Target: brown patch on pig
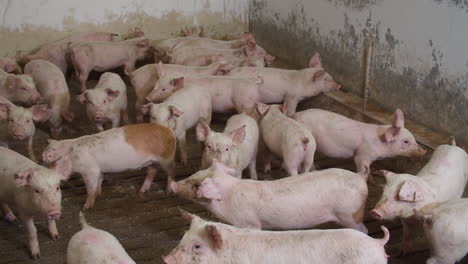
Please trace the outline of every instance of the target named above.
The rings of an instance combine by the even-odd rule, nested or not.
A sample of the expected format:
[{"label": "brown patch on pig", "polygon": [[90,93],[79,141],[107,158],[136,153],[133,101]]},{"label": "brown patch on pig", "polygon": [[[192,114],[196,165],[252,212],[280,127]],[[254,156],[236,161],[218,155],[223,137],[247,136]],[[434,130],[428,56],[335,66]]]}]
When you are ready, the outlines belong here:
[{"label": "brown patch on pig", "polygon": [[362,202],[361,207],[352,215],[355,222],[356,223],[362,223],[364,218],[365,208],[366,203],[365,202],[366,199],[365,198]]},{"label": "brown patch on pig", "polygon": [[156,124],[138,124],[134,125],[129,125],[123,127],[126,142],[131,145],[135,148],[135,150],[161,157],[165,159],[173,159],[175,154],[176,146],[176,140],[172,130],[163,126]]}]

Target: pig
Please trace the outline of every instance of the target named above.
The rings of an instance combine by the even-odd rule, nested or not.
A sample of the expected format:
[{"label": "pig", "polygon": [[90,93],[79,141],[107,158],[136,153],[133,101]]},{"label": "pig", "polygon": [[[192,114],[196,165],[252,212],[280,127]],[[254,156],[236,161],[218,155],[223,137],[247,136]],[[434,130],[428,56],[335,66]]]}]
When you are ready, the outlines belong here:
[{"label": "pig", "polygon": [[21,68],[18,64],[16,60],[16,58],[8,57],[0,57],[0,69],[1,69],[8,73],[22,74],[23,73]]},{"label": "pig", "polygon": [[308,173],[272,181],[258,181],[233,177],[237,171],[215,160],[208,169],[202,170],[179,182],[171,182],[170,187],[172,192],[181,197],[195,202],[203,206],[223,221],[238,227],[259,229],[280,230],[300,229],[309,228],[330,221],[336,222],[347,228],[352,228],[367,234],[367,229],[363,223],[363,218],[368,190],[364,176],[341,169],[331,169]]},{"label": "pig", "polygon": [[462,259],[468,253],[468,224],[466,220],[468,217],[468,198],[458,199],[437,203],[430,204],[419,210],[415,210],[416,217],[422,221],[426,235],[431,245],[431,257],[427,260],[426,264],[454,264]]},{"label": "pig", "polygon": [[261,117],[260,125],[259,126],[262,139],[266,146],[272,152],[268,154],[265,166],[265,172],[271,171],[271,154],[272,153],[283,159],[283,166],[290,176],[298,175],[298,171],[305,173],[315,169],[313,164],[316,147],[316,142],[314,137],[304,125],[289,117],[284,114],[287,110],[287,103],[280,105],[266,105],[261,103],[257,103],[257,110]]},{"label": "pig", "polygon": [[0,96],[4,97],[14,103],[29,106],[40,103],[42,102],[42,98],[36,88],[33,78],[29,75],[25,74],[17,75],[8,73],[1,69],[0,70]]},{"label": "pig", "polygon": [[77,33],[63,39],[55,41],[48,43],[43,46],[36,52],[32,54],[25,56],[22,60],[24,64],[28,63],[29,61],[39,59],[43,59],[51,62],[57,66],[63,73],[65,75],[67,74],[68,66],[68,51],[69,45],[74,44],[81,42],[98,41],[113,41],[115,36],[118,36],[118,34],[107,32],[87,32],[85,33]]},{"label": "pig", "polygon": [[132,260],[120,243],[113,235],[105,231],[89,226],[82,212],[80,212],[79,215],[82,229],[73,235],[68,244],[67,251],[67,264],[96,264],[98,263],[135,264],[136,262]]},{"label": "pig", "polygon": [[173,51],[182,47],[190,46],[194,47],[196,46],[200,47],[200,46],[212,48],[223,49],[234,49],[239,48],[246,45],[250,43],[256,44],[255,38],[253,34],[247,32],[242,35],[240,39],[236,39],[228,41],[224,40],[217,40],[209,38],[197,37],[185,38],[178,41],[173,42],[177,42],[174,46],[169,49],[169,51]]},{"label": "pig", "polygon": [[150,103],[143,105],[141,111],[144,115],[148,115],[150,122],[159,124],[169,128],[174,131],[176,137],[179,145],[180,155],[181,160],[184,165],[188,163],[188,158],[186,142],[186,131],[196,125],[201,119],[210,124],[212,113],[211,96],[206,90],[195,87],[181,89],[173,94],[165,102],[158,104]]},{"label": "pig", "polygon": [[27,147],[29,158],[37,163],[37,159],[34,153],[33,146],[33,140],[35,132],[35,126],[34,122],[45,122],[50,118],[51,112],[47,105],[35,105],[29,108],[25,108],[15,105],[6,99],[0,96],[0,146],[8,147],[10,141],[27,141]]},{"label": "pig", "polygon": [[141,28],[139,27],[134,27],[133,31],[124,38],[125,40],[137,38],[144,37],[145,35],[145,34]]},{"label": "pig", "polygon": [[82,175],[88,195],[83,209],[93,208],[97,195],[101,195],[102,189],[103,173],[115,173],[127,170],[148,167],[146,178],[139,192],[148,191],[156,174],[155,163],[159,163],[170,179],[174,178],[174,166],[173,162],[176,148],[176,142],[173,132],[169,129],[156,124],[137,124],[112,129],[99,133],[61,141],[51,140],[42,154],[42,158],[45,163],[55,166],[68,168],[65,181],[73,171]]},{"label": "pig", "polygon": [[234,69],[229,72],[228,76],[239,77],[259,76],[264,80],[263,84],[260,88],[260,102],[267,104],[286,102],[288,103],[287,115],[291,115],[295,113],[297,105],[301,100],[318,95],[322,92],[324,93],[338,90],[342,87],[323,69],[321,61],[320,54],[316,53],[310,60],[309,67],[301,70],[291,70],[271,68],[260,68],[242,67]]},{"label": "pig", "polygon": [[146,98],[149,102],[162,102],[177,91],[193,87],[207,91],[210,95],[213,111],[217,113],[228,113],[234,110],[241,114],[243,112],[250,113],[255,109],[255,104],[258,100],[258,88],[261,84],[262,80],[259,78],[238,78],[219,76],[186,77],[181,74],[175,72],[161,77],[153,89]]},{"label": "pig", "polygon": [[233,67],[223,59],[220,59],[207,66],[193,67],[171,64],[164,64],[160,62],[157,64],[150,64],[143,66],[131,73],[130,77],[130,81],[136,93],[136,101],[135,105],[137,122],[143,122],[143,116],[141,112],[141,107],[146,101],[145,97],[149,94],[154,87],[161,76],[164,76],[170,73],[175,72],[185,76],[214,75],[223,75],[230,71]]},{"label": "pig", "polygon": [[143,37],[133,39],[115,42],[99,41],[75,44],[70,47],[70,58],[76,72],[76,76],[81,85],[81,93],[84,93],[86,89],[86,81],[90,72],[94,70],[95,71],[102,72],[124,66],[124,71],[126,75],[128,75],[135,70],[135,65],[136,61],[145,59],[151,55],[152,51],[148,38]]},{"label": "pig", "polygon": [[97,128],[100,132],[104,131],[104,124],[108,122],[112,122],[112,128],[119,127],[121,118],[124,124],[129,124],[129,120],[127,108],[127,103],[126,86],[121,77],[118,74],[107,72],[102,74],[95,88],[91,90],[87,90],[78,96],[79,102],[86,103],[86,109],[87,115],[90,121],[95,123]]},{"label": "pig", "polygon": [[333,158],[353,158],[358,172],[370,171],[370,166],[372,162],[378,159],[388,158],[398,156],[404,156],[408,157],[425,155],[426,150],[419,146],[411,132],[404,125],[405,121],[403,112],[398,108],[394,113],[394,117],[391,125],[379,125],[362,123],[332,112],[318,109],[309,109],[304,111],[296,113],[293,118],[306,127],[313,135],[317,142],[317,151]]},{"label": "pig", "polygon": [[49,119],[50,130],[52,137],[57,138],[59,137],[62,131],[64,121],[71,122],[75,115],[69,110],[70,100],[70,94],[68,88],[68,86],[62,71],[54,64],[45,60],[39,59],[37,60],[33,60],[27,63],[25,67],[25,73],[32,75],[35,84],[43,99],[49,106],[51,111],[51,115]]},{"label": "pig", "polygon": [[211,54],[207,55],[203,55],[193,56],[188,58],[181,63],[182,65],[191,66],[204,66],[214,62],[216,57],[222,57],[235,68],[238,67],[265,67],[265,63],[263,58],[257,56],[238,57],[233,55],[227,54],[220,54],[214,55]]},{"label": "pig", "polygon": [[0,203],[6,219],[11,222],[16,222],[17,219],[13,212],[17,213],[20,220],[24,225],[28,234],[29,243],[29,248],[32,258],[36,259],[40,257],[40,250],[34,220],[35,217],[47,217],[49,233],[53,240],[58,239],[59,235],[57,229],[55,220],[59,219],[61,215],[61,198],[60,181],[64,176],[62,168],[49,169],[39,165],[19,154],[6,148],[0,147],[0,166],[1,170],[0,177]]},{"label": "pig", "polygon": [[384,233],[384,237],[380,239],[375,239],[355,230],[349,229],[319,230],[277,231],[264,231],[239,228],[220,223],[206,221],[193,214],[182,212],[184,218],[191,221],[190,228],[184,235],[176,248],[171,251],[169,255],[163,257],[165,264],[197,264],[206,263],[229,264],[242,263],[269,264],[302,263],[381,264],[387,263],[387,255],[384,248],[389,239],[389,230],[383,226],[381,228]]},{"label": "pig", "polygon": [[242,178],[242,171],[249,167],[250,178],[255,180],[257,179],[256,164],[256,160],[259,136],[259,130],[257,121],[247,114],[243,113],[232,116],[228,121],[222,134],[211,130],[209,126],[203,120],[199,122],[196,128],[197,140],[204,142],[205,147],[203,152],[202,161],[202,169],[208,168],[211,164],[213,159],[216,159],[230,167],[236,170],[236,177]]},{"label": "pig", "polygon": [[379,174],[385,175],[386,183],[381,198],[370,212],[371,216],[378,220],[398,218],[402,219],[403,229],[403,234],[402,255],[411,252],[414,248],[413,241],[409,241],[412,237],[412,226],[418,223],[414,217],[414,209],[418,210],[429,204],[437,202],[443,202],[449,200],[461,198],[468,180],[468,160],[467,153],[462,149],[454,145],[441,145],[435,149],[431,158],[427,164],[418,172],[416,176],[408,174],[398,174],[387,171],[380,171]]}]

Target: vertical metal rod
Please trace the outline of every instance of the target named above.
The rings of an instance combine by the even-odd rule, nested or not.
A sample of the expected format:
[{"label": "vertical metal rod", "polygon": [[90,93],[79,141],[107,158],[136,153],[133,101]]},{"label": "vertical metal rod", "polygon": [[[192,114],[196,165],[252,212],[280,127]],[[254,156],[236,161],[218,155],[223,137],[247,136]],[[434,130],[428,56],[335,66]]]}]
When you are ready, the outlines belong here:
[{"label": "vertical metal rod", "polygon": [[364,63],[365,63],[364,82],[363,95],[364,99],[363,108],[363,112],[366,112],[367,102],[370,96],[372,72],[373,52],[374,44],[374,40],[373,35],[367,32],[365,35],[364,54],[365,58]]}]

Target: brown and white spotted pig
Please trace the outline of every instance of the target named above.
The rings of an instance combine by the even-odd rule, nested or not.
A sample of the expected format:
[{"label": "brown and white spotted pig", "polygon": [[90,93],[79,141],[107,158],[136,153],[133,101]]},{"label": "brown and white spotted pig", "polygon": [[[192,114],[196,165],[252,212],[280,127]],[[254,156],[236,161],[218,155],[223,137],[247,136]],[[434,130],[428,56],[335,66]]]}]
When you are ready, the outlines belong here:
[{"label": "brown and white spotted pig", "polygon": [[34,122],[44,122],[48,120],[51,115],[51,112],[46,105],[35,105],[29,108],[25,108],[15,105],[6,99],[0,96],[0,146],[8,147],[10,142],[21,141],[27,141],[27,146],[29,158],[37,163],[37,160],[33,150],[33,140],[35,132],[35,126]]},{"label": "brown and white spotted pig", "polygon": [[38,90],[42,96],[44,102],[48,104],[51,110],[51,115],[49,120],[50,130],[52,137],[57,138],[60,136],[64,121],[71,122],[75,115],[69,111],[70,99],[70,95],[67,83],[61,70],[54,64],[45,60],[40,59],[36,60],[33,60],[26,64],[24,73],[31,74]]},{"label": "brown and white spotted pig", "polygon": [[64,178],[64,172],[58,167],[53,170],[40,166],[23,156],[6,148],[0,147],[0,204],[5,216],[5,219],[10,222],[16,222],[17,219],[13,212],[15,212],[23,224],[27,232],[29,241],[28,245],[31,252],[31,256],[36,260],[40,255],[39,243],[37,237],[37,232],[34,223],[34,218],[43,217],[47,218],[49,234],[55,241],[59,236],[55,221],[59,219],[61,215],[61,199],[60,180]]},{"label": "brown and white spotted pig", "polygon": [[93,227],[87,224],[86,220],[80,211],[80,221],[82,228],[82,230],[73,235],[68,244],[67,253],[67,264],[136,264],[130,257],[116,238],[111,234],[105,231]]},{"label": "brown and white spotted pig", "polygon": [[168,179],[172,180],[174,176],[174,159],[176,148],[176,140],[172,130],[163,126],[155,124],[137,124],[112,129],[92,135],[83,136],[78,138],[59,141],[51,140],[42,155],[43,161],[54,166],[66,167],[68,170],[67,177],[73,172],[81,174],[85,183],[87,191],[87,198],[84,208],[87,209],[93,207],[96,197],[101,194],[102,189],[103,173],[114,173],[147,167],[147,173],[146,178],[140,190],[142,192],[148,191],[156,174],[156,169],[155,164],[159,163],[168,175]]},{"label": "brown and white spotted pig", "polygon": [[115,42],[99,41],[83,43],[79,43],[70,47],[70,59],[73,64],[78,80],[80,81],[82,94],[86,89],[86,82],[91,71],[103,72],[123,66],[125,74],[128,75],[135,70],[135,64],[138,60],[142,60],[152,55],[152,50],[148,39],[144,37]]}]

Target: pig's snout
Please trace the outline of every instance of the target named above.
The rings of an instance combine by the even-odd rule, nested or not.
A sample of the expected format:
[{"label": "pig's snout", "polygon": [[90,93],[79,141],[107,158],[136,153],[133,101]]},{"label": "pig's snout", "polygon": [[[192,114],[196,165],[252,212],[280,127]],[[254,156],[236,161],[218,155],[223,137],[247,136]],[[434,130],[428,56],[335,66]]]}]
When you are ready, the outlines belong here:
[{"label": "pig's snout", "polygon": [[177,264],[177,260],[171,255],[167,255],[169,256],[164,256],[163,259],[166,264]]},{"label": "pig's snout", "polygon": [[381,212],[377,209],[373,209],[370,211],[370,215],[375,219],[380,221],[384,219],[382,212]]},{"label": "pig's snout", "polygon": [[18,140],[22,140],[26,138],[24,137],[26,137],[24,132],[22,131],[15,131],[13,134],[14,139]]},{"label": "pig's snout", "polygon": [[417,156],[424,156],[427,152],[428,151],[424,149],[419,146],[418,147],[418,148],[415,152],[414,154]]},{"label": "pig's snout", "polygon": [[103,122],[105,121],[105,117],[104,113],[100,112],[97,112],[95,116],[95,121],[99,122]]},{"label": "pig's snout", "polygon": [[337,90],[340,90],[342,86],[341,84],[336,83],[334,88]]},{"label": "pig's snout", "polygon": [[156,98],[156,96],[152,94],[149,95],[144,98],[149,102],[153,102]]},{"label": "pig's snout", "polygon": [[47,216],[48,218],[48,220],[59,220],[61,216],[61,212],[59,211],[51,211],[53,212],[49,212]]},{"label": "pig's snout", "polygon": [[171,191],[173,193],[177,193],[177,184],[176,182],[171,180],[168,185],[169,187],[169,191]]}]

